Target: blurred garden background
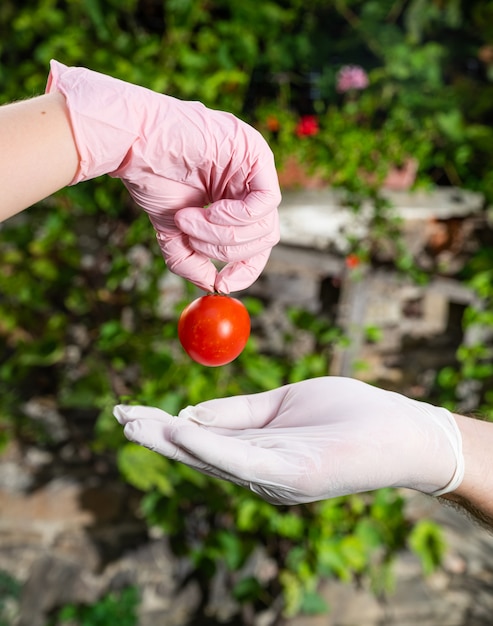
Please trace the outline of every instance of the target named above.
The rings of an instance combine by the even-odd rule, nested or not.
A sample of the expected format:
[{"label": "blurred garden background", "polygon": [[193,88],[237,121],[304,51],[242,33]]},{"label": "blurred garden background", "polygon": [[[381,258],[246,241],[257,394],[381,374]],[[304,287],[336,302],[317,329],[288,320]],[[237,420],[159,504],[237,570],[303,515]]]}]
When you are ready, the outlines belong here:
[{"label": "blurred garden background", "polygon": [[[177,343],[177,316],[198,291],[167,271],[146,214],[135,206],[119,181],[103,177],[62,191],[0,226],[0,442],[4,468],[14,468],[12,475],[4,473],[3,488],[17,494],[0,513],[0,523],[22,496],[33,499],[55,481],[93,499],[87,509],[99,512],[86,523],[76,548],[67,537],[53,534],[35,549],[38,526],[22,535],[25,549],[17,567],[3,567],[21,539],[3,540],[0,561],[0,626],[96,626],[116,623],[145,626],[140,607],[152,605],[145,587],[145,563],[114,576],[110,567],[134,550],[153,544],[166,551],[160,566],[170,596],[177,598],[193,583],[194,596],[155,611],[153,621],[168,626],[216,623],[279,624],[296,616],[331,613],[318,591],[321,581],[336,580],[367,585],[379,598],[392,591],[393,557],[406,548],[419,557],[424,576],[438,568],[447,549],[438,524],[406,516],[406,495],[391,489],[292,508],[277,508],[234,486],[211,479],[126,442],[111,413],[115,403],[154,405],[174,414],[187,405],[215,397],[256,392],[330,372],[332,356],[351,342],[340,325],[325,313],[288,306],[281,315],[282,347],[271,345],[262,316],[267,303],[253,291],[239,294],[252,313],[253,334],[245,352],[231,365],[211,370],[191,362]],[[432,401],[456,408],[460,389],[474,387],[475,409],[488,418],[493,414],[491,341],[493,284],[493,249],[490,245],[489,210],[493,197],[493,1],[473,0],[155,0],[2,0],[0,7],[0,104],[43,93],[50,60],[85,66],[164,93],[234,113],[260,130],[274,151],[284,192],[308,187],[337,189],[356,215],[364,203],[373,206],[371,235],[349,241],[345,269],[376,264],[380,247],[392,245],[394,270],[421,285],[448,270],[439,265],[422,268],[399,241],[399,225],[383,192],[386,187],[431,192],[439,187],[470,191],[481,196],[482,237],[454,278],[478,296],[464,310],[460,325],[480,329],[478,341],[459,346],[451,364],[432,373]],[[41,560],[62,553],[64,564],[85,561],[83,569],[63,569],[59,562]],[[37,573],[44,586],[43,599],[28,594]],[[299,350],[300,339],[309,335],[309,349]],[[64,506],[52,511],[63,523]],[[90,572],[94,584],[88,586],[82,572]],[[372,328],[371,339],[378,342],[378,329]]]}]

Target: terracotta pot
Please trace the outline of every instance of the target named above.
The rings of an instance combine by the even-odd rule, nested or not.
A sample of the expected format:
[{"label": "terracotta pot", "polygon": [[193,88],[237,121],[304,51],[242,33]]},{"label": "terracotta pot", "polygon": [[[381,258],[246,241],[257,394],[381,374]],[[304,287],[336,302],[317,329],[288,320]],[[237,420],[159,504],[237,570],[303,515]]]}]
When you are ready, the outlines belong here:
[{"label": "terracotta pot", "polygon": [[278,172],[281,189],[289,190],[296,189],[321,189],[328,186],[327,180],[320,174],[309,172],[306,167],[297,160],[296,157],[288,157]]},{"label": "terracotta pot", "polygon": [[409,157],[401,167],[394,167],[390,169],[383,183],[383,187],[390,190],[403,191],[410,189],[415,182],[419,164],[417,160],[411,157]]},{"label": "terracotta pot", "polygon": [[[279,180],[281,188],[286,190],[301,189],[322,189],[329,186],[329,181],[320,173],[310,171],[293,156],[286,159],[282,167],[278,172]],[[415,182],[419,164],[416,159],[409,157],[400,167],[396,166],[391,168],[388,173],[382,184],[383,188],[395,191],[405,191],[410,189]],[[372,174],[365,174],[367,182],[371,182],[372,178]]]}]

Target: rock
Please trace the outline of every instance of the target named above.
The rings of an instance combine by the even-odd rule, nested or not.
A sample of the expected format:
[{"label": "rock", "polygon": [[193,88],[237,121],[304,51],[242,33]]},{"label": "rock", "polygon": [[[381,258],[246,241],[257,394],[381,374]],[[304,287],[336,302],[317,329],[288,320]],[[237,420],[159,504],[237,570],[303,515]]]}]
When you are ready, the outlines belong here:
[{"label": "rock", "polygon": [[101,588],[96,578],[91,573],[87,571],[85,563],[63,558],[55,554],[43,554],[33,563],[29,577],[24,586],[21,597],[19,626],[44,626],[49,612],[58,607],[73,603],[78,604],[92,604],[101,596]]}]

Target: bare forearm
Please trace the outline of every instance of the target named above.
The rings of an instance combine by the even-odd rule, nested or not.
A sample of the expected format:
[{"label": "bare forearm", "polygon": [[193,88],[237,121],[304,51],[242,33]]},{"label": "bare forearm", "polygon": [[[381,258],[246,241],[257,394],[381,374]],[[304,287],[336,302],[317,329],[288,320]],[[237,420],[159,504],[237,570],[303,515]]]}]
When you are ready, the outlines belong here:
[{"label": "bare forearm", "polygon": [[66,110],[64,96],[58,93],[53,93],[6,105],[0,107],[0,186],[1,190],[0,211],[1,222],[68,185],[74,177],[79,160]]},{"label": "bare forearm", "polygon": [[454,415],[462,435],[465,470],[464,478],[459,488],[453,492],[442,498],[465,510],[480,523],[493,531],[493,423],[459,415]]}]

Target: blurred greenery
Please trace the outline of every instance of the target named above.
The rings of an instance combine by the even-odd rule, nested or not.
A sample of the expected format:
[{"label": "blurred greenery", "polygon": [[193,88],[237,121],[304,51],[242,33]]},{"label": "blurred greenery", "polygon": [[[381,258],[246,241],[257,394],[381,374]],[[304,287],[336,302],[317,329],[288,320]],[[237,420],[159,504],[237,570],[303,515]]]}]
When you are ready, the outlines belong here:
[{"label": "blurred greenery", "polygon": [[132,587],[128,587],[117,593],[109,593],[98,601],[92,605],[67,605],[60,610],[55,618],[49,622],[48,626],[106,626],[117,623],[121,626],[137,626],[138,622],[137,608],[139,604],[140,599],[138,590]]},{"label": "blurred greenery", "polygon": [[10,626],[12,622],[12,603],[18,600],[21,594],[22,585],[7,572],[3,570],[0,570],[0,626]]},{"label": "blurred greenery", "polygon": [[[332,349],[346,340],[330,322],[303,311],[285,311],[290,327],[283,354],[269,351],[255,329],[246,350],[237,361],[223,368],[207,369],[189,361],[176,341],[177,314],[196,291],[184,283],[176,300],[173,279],[167,273],[147,217],[133,205],[120,182],[103,177],[62,191],[0,227],[0,444],[12,437],[50,447],[50,434],[26,412],[26,403],[32,398],[51,398],[67,421],[90,415],[93,426],[92,451],[113,460],[129,483],[142,492],[141,508],[150,526],[158,526],[168,534],[177,553],[187,556],[205,585],[219,565],[228,570],[231,594],[239,601],[260,608],[282,595],[285,615],[327,610],[316,592],[319,578],[369,579],[377,591],[390,587],[392,557],[407,544],[420,556],[426,573],[438,565],[443,549],[439,529],[426,521],[411,524],[405,515],[404,499],[398,492],[387,490],[291,508],[276,508],[234,486],[211,479],[126,442],[111,413],[117,402],[149,404],[176,413],[181,407],[214,397],[260,391],[327,372]],[[83,65],[153,89],[235,113],[258,127],[271,144],[281,168],[291,156],[346,192],[355,211],[369,197],[375,206],[374,237],[394,239],[397,226],[378,190],[389,167],[411,156],[419,160],[417,186],[454,185],[479,191],[489,203],[493,197],[491,104],[493,87],[493,1],[369,0],[275,0],[234,2],[225,0],[24,0],[3,0],[0,6],[0,103],[42,93],[51,57],[69,65]],[[473,380],[481,385],[479,404],[485,414],[491,413],[491,341],[460,347],[457,365],[437,374],[445,402],[453,404],[462,385]],[[463,323],[491,329],[491,250],[483,249],[463,276],[481,297],[481,307],[469,307]],[[348,63],[362,66],[370,79],[367,89],[349,95],[336,92],[337,71]],[[278,564],[279,574],[266,582],[251,578],[244,566],[259,547]],[[300,332],[312,335],[314,349],[300,357],[290,350]],[[295,131],[303,115],[316,115],[319,131],[301,138]],[[255,320],[262,312],[263,302],[244,298]],[[413,276],[413,262],[401,251],[399,266]],[[370,242],[353,242],[360,255],[372,255]],[[83,623],[90,619],[67,608],[64,615]]]}]

